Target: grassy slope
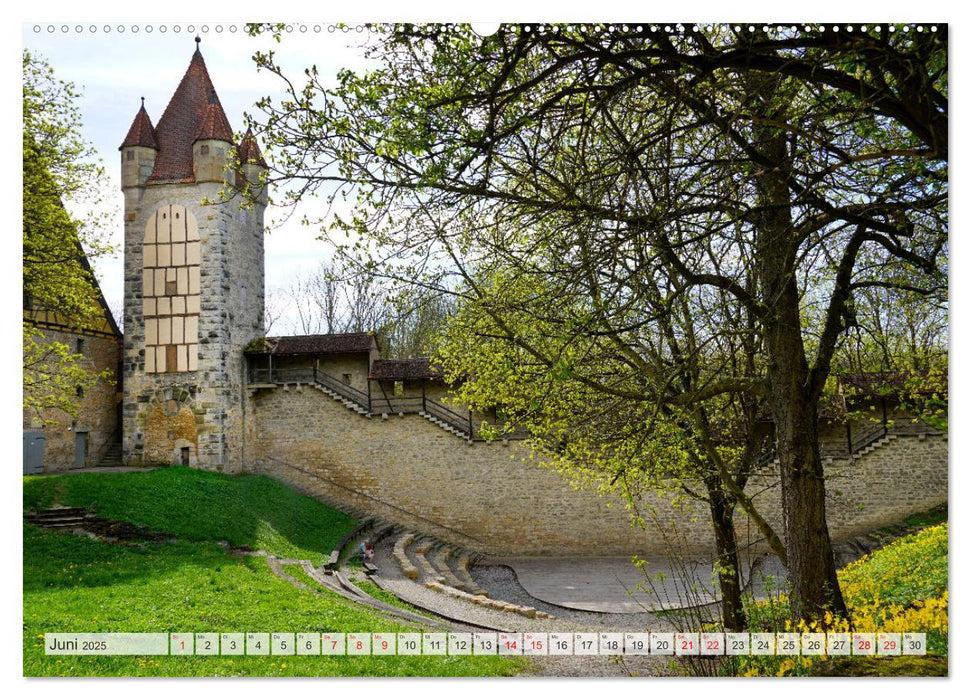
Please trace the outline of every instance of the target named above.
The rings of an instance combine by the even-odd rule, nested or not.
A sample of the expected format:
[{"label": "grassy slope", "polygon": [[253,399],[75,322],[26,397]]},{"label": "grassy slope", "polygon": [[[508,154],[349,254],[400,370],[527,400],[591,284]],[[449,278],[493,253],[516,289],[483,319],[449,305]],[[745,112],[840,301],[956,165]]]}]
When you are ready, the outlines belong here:
[{"label": "grassy slope", "polygon": [[86,474],[24,478],[24,508],[58,504],[92,507],[99,516],[130,521],[179,536],[176,543],[128,545],[108,544],[80,536],[52,533],[24,524],[24,674],[30,676],[63,675],[67,676],[162,675],[187,676],[251,675],[369,676],[508,675],[522,667],[522,662],[503,658],[419,657],[47,657],[42,650],[44,632],[210,632],[399,631],[406,630],[334,595],[300,590],[274,576],[262,558],[229,556],[216,542],[224,541],[285,556],[297,556],[319,561],[354,523],[352,519],[263,477],[234,477],[175,468],[144,473]]},{"label": "grassy slope", "polygon": [[[788,663],[791,671],[806,675],[872,676],[946,675],[948,646],[948,526],[946,522],[899,538],[839,571],[842,590],[853,621],[853,630],[865,632],[923,632],[927,633],[928,657],[869,658],[865,657],[834,658],[809,664],[787,662],[776,656],[750,663],[763,675],[774,675],[781,664]],[[748,609],[750,625],[754,628],[784,630],[788,615],[788,603],[783,600],[756,604]]]},{"label": "grassy slope", "polygon": [[948,527],[946,523],[899,539],[844,568],[840,573],[841,584],[856,625],[862,630],[921,631],[926,632],[929,655],[925,657],[870,658],[866,657],[833,658],[812,669],[812,675],[827,676],[946,676],[948,672]]}]

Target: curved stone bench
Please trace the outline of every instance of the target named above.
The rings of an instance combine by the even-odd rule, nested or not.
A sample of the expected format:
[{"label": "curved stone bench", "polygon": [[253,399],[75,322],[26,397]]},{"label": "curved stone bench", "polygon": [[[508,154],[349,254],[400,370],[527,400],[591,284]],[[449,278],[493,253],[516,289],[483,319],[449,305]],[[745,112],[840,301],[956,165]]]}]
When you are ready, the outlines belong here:
[{"label": "curved stone bench", "polygon": [[416,535],[412,533],[405,533],[395,542],[392,552],[395,559],[399,567],[407,578],[418,581],[419,573],[417,569],[411,562],[406,552],[407,548],[414,542]]},{"label": "curved stone bench", "polygon": [[468,554],[463,554],[455,559],[455,569],[457,577],[464,582],[464,590],[476,595],[488,596],[488,591],[477,584],[469,571],[469,567],[471,563],[471,559]]},{"label": "curved stone bench", "polygon": [[429,553],[435,543],[427,539],[420,542],[412,548],[412,554],[423,577],[435,582],[442,584],[446,583],[445,578],[437,572],[428,560],[426,555]]},{"label": "curved stone bench", "polygon": [[519,605],[489,598],[483,595],[474,595],[470,593],[436,581],[426,581],[425,586],[431,590],[448,595],[464,601],[501,612],[517,614],[532,619],[556,619],[544,611],[538,611],[532,607]]},{"label": "curved stone bench", "polygon": [[364,531],[373,526],[373,520],[369,518],[364,520],[356,527],[345,536],[331,552],[327,562],[323,566],[325,572],[329,574],[334,572],[338,566],[341,555],[348,543],[356,538]]}]

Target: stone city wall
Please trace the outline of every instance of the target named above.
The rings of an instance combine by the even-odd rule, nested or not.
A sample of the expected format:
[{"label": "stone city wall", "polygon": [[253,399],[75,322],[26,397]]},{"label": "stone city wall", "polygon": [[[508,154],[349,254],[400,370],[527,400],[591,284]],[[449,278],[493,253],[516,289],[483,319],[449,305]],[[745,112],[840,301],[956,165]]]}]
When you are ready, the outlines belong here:
[{"label": "stone city wall", "polygon": [[[690,500],[682,510],[671,507],[668,497],[652,495],[639,504],[649,523],[645,530],[631,529],[628,513],[617,498],[604,498],[589,490],[577,491],[562,477],[528,455],[523,442],[467,443],[417,415],[364,418],[310,387],[260,390],[249,400],[246,439],[247,470],[267,474],[337,504],[358,509],[481,552],[500,555],[623,554],[663,554],[667,542],[685,550],[710,551],[714,548],[705,504]],[[947,459],[946,436],[914,436],[894,438],[857,460],[831,460],[828,514],[834,539],[854,535],[947,500]],[[781,527],[777,478],[770,474],[752,481],[749,490],[774,527]],[[759,534],[738,509],[738,531],[744,542],[758,542]]]}]

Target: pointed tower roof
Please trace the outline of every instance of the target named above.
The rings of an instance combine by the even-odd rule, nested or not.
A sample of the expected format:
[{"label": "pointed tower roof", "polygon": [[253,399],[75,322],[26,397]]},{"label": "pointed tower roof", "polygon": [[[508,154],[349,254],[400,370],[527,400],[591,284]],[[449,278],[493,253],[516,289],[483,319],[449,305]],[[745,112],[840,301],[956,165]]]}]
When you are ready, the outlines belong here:
[{"label": "pointed tower roof", "polygon": [[244,164],[251,163],[258,165],[264,168],[268,166],[263,158],[257,142],[253,134],[251,129],[248,129],[237,149],[239,162]]},{"label": "pointed tower roof", "polygon": [[215,97],[214,92],[204,115],[198,132],[196,136],[195,141],[206,139],[217,139],[232,143],[234,134],[232,129],[221,107]]},{"label": "pointed tower roof", "polygon": [[206,133],[223,133],[216,137],[232,142],[232,131],[220,104],[198,45],[197,37],[197,46],[187,70],[158,123],[155,133],[159,146],[159,152],[149,182],[170,181],[194,181],[192,146],[206,127]]},{"label": "pointed tower roof", "polygon": [[144,98],[142,98],[141,108],[139,109],[126,137],[118,150],[128,147],[139,146],[150,147],[158,150],[159,146],[156,138],[155,131],[150,118],[144,106]]}]

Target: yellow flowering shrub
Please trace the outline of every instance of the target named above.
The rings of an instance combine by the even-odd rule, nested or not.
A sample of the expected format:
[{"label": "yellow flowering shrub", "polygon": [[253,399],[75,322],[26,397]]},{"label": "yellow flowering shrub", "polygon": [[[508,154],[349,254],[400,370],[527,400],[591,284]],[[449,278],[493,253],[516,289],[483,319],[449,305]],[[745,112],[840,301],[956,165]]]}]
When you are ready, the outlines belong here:
[{"label": "yellow flowering shrub", "polygon": [[[844,567],[839,573],[841,588],[850,616],[850,620],[838,619],[828,612],[822,621],[792,623],[788,617],[788,600],[784,595],[750,604],[746,610],[751,630],[813,632],[923,632],[927,634],[928,652],[947,655],[948,608],[948,524],[944,523],[900,539]],[[741,660],[739,676],[807,676],[814,657],[749,657]]]}]

